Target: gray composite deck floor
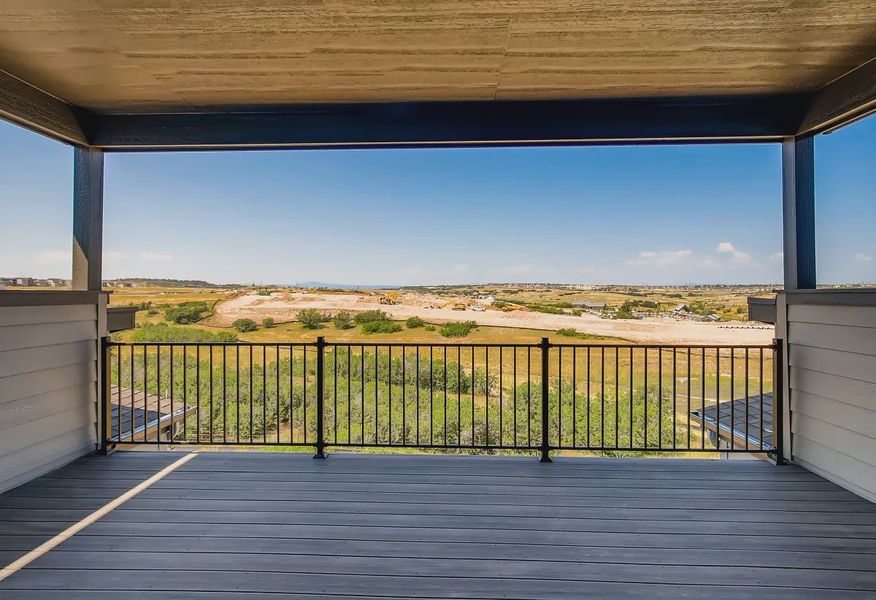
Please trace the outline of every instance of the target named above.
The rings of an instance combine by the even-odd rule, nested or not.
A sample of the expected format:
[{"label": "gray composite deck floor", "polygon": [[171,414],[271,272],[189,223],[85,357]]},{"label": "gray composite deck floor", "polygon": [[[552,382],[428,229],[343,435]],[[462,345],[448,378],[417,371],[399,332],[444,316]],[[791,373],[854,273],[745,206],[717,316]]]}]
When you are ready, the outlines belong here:
[{"label": "gray composite deck floor", "polygon": [[[324,462],[300,454],[202,453],[175,472],[1,583],[0,599],[161,598],[187,600],[306,598],[697,598],[876,598],[876,506],[798,467],[747,461],[559,458],[545,466],[530,458],[439,456],[332,455]],[[0,566],[6,564],[179,458],[179,454],[130,452],[84,458],[0,496]]]}]

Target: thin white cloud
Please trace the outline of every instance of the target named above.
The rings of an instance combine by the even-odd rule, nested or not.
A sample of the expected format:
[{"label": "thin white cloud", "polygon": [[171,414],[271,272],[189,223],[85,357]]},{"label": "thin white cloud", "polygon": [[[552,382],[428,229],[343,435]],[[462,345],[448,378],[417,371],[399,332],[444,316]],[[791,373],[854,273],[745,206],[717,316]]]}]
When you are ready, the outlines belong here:
[{"label": "thin white cloud", "polygon": [[692,255],[692,250],[685,249],[683,250],[654,252],[656,251],[644,251],[639,254],[637,258],[625,261],[630,266],[638,266],[667,267],[677,265],[689,259]]},{"label": "thin white cloud", "polygon": [[47,250],[36,255],[35,259],[37,263],[44,264],[57,264],[72,263],[72,251],[68,250]]},{"label": "thin white cloud", "polygon": [[731,254],[733,261],[742,264],[750,262],[752,258],[750,254],[737,249],[730,241],[721,241],[716,248],[716,252],[723,254]]},{"label": "thin white cloud", "polygon": [[147,251],[143,251],[139,253],[139,257],[143,260],[148,261],[163,262],[167,262],[173,260],[174,256],[172,254]]},{"label": "thin white cloud", "polygon": [[874,259],[869,255],[862,252],[857,252],[859,253],[855,253],[853,257],[855,261],[860,262],[870,262]]},{"label": "thin white cloud", "polygon": [[782,262],[784,257],[784,253],[780,251],[770,255],[769,260],[771,262]]}]

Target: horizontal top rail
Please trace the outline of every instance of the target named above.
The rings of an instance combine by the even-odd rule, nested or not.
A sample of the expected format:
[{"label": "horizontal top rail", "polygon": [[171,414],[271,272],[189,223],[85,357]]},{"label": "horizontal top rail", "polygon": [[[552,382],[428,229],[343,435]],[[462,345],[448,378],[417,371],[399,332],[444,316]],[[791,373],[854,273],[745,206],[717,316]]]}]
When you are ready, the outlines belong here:
[{"label": "horizontal top rail", "polygon": [[[361,340],[351,341],[323,342],[323,347],[380,347],[409,348],[418,347],[451,348],[462,347],[485,348],[525,348],[538,349],[543,347],[543,343],[489,343],[467,342],[392,342]],[[776,342],[768,344],[699,344],[669,343],[665,344],[645,343],[625,343],[621,344],[607,343],[556,343],[548,341],[547,345],[552,348],[627,348],[646,349],[669,348],[712,349],[771,349],[776,346]],[[301,346],[317,347],[321,342],[294,341],[252,342],[241,341],[237,342],[128,342],[108,341],[109,346],[164,346],[193,347],[252,346],[259,347],[263,346],[276,347]]]}]

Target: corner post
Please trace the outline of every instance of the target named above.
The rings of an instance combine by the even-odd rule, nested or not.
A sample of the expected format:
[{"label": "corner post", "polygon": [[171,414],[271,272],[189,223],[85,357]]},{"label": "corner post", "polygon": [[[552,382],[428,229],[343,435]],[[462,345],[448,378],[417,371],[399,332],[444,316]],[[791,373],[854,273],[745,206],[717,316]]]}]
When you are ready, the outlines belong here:
[{"label": "corner post", "polygon": [[317,432],[316,453],[313,458],[316,459],[325,459],[324,420],[324,361],[325,339],[323,336],[319,336],[316,343],[317,353],[316,357],[317,365],[316,372],[317,394]]},{"label": "corner post", "polygon": [[775,462],[776,466],[784,464],[784,432],[785,424],[783,400],[784,392],[784,383],[783,379],[784,367],[783,339],[773,339],[773,346],[773,445],[775,449]]},{"label": "corner post", "polygon": [[[104,157],[102,150],[86,147],[74,147],[73,192],[72,290],[100,292],[102,287],[102,238]],[[96,389],[97,409],[96,435],[100,437],[97,444],[99,453],[108,454],[113,450],[109,440],[111,436],[111,413],[109,391],[109,356],[106,327],[106,298],[99,298],[95,305],[97,328],[97,363],[95,367],[97,378]]]},{"label": "corner post", "polygon": [[812,136],[801,136],[784,139],[782,146],[783,191],[783,242],[784,264],[784,290],[811,289],[816,287],[815,205],[814,168],[814,140]]},{"label": "corner post", "polygon": [[107,337],[101,337],[100,340],[101,349],[100,354],[100,367],[101,373],[99,398],[100,406],[100,433],[101,437],[99,450],[100,454],[107,455],[112,454],[115,450],[115,445],[112,441],[111,374],[112,368],[111,363],[112,355]]},{"label": "corner post", "polygon": [[77,290],[101,291],[102,279],[102,233],[104,158],[102,150],[76,147],[74,151],[73,259],[72,270],[72,289]]},{"label": "corner post", "polygon": [[540,344],[541,354],[541,436],[540,459],[540,463],[550,463],[552,461],[549,455],[550,451],[549,438],[549,355],[550,343],[549,338],[543,337]]}]

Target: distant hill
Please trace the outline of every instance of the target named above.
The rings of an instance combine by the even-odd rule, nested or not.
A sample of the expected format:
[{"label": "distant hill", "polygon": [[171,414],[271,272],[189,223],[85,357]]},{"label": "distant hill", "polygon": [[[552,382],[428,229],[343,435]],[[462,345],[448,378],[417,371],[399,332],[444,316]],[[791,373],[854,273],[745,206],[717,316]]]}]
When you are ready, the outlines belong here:
[{"label": "distant hill", "polygon": [[201,280],[187,280],[173,279],[151,278],[118,278],[104,282],[108,284],[123,282],[126,283],[134,283],[143,286],[170,287],[220,288],[237,287],[242,287],[238,284],[217,284]]},{"label": "distant hill", "polygon": [[375,290],[396,289],[400,286],[382,285],[363,285],[349,284],[333,283],[317,281],[304,281],[295,283],[292,287],[301,288],[309,288],[334,290]]}]

